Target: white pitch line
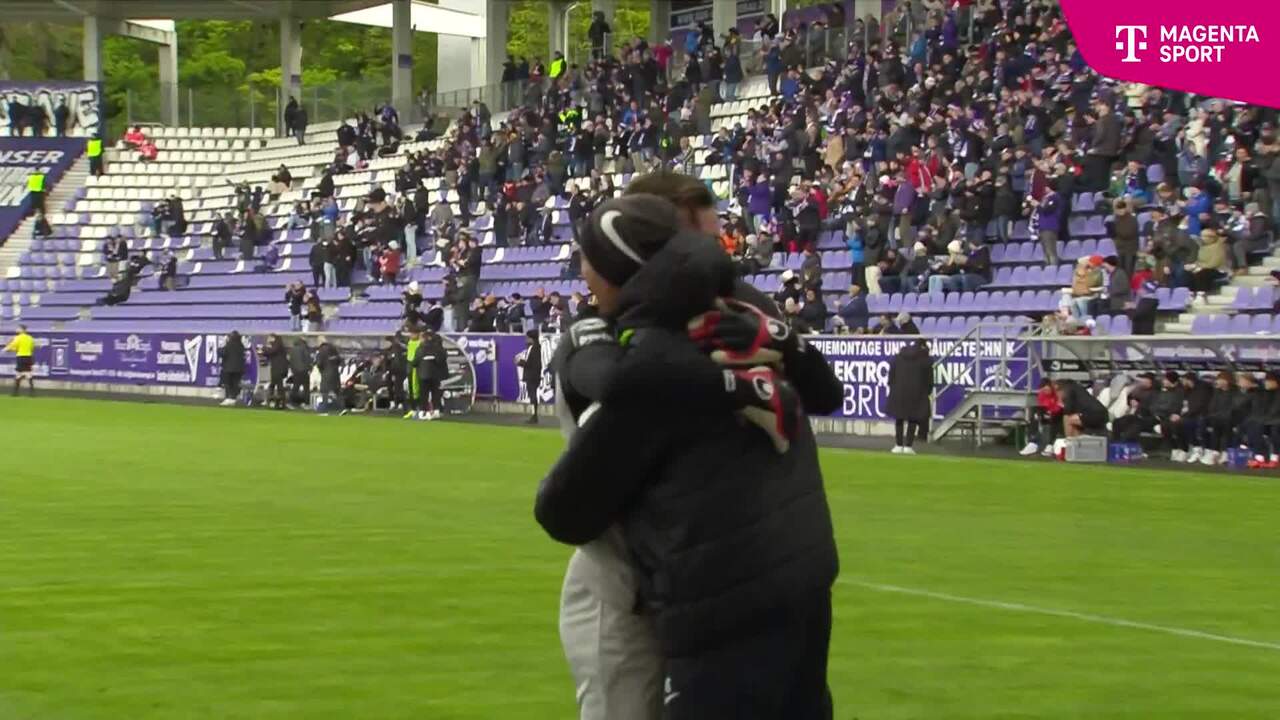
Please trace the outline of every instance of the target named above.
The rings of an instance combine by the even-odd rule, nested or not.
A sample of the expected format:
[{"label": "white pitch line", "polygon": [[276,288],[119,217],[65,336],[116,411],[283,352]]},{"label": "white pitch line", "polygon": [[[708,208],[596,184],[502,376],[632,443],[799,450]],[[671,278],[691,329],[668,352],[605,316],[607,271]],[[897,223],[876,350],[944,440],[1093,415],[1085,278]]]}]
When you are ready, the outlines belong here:
[{"label": "white pitch line", "polygon": [[1111,617],[1024,604],[955,595],[946,593],[852,579],[840,579],[838,582],[877,591],[909,595],[951,602],[1011,611],[1060,617],[1113,626],[1156,632],[1183,637],[1194,638],[1275,651],[1280,651],[1280,643],[1275,643],[1210,633],[1197,630],[1159,625]]}]

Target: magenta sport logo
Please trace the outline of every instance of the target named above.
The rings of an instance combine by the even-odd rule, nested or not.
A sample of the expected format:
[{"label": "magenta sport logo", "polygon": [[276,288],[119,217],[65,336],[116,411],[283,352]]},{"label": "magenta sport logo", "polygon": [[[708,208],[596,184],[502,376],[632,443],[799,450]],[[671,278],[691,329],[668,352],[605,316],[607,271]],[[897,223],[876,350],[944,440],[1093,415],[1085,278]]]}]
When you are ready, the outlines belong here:
[{"label": "magenta sport logo", "polygon": [[[1162,25],[1157,28],[1158,34],[1155,39],[1157,53],[1148,53],[1163,63],[1189,62],[1194,63],[1223,62],[1225,53],[1244,44],[1262,42],[1257,27],[1251,24],[1231,25]],[[1137,53],[1149,50],[1148,25],[1118,25],[1115,30],[1117,40],[1115,49],[1123,54],[1121,62],[1136,63],[1144,60]]]},{"label": "magenta sport logo", "polygon": [[1118,80],[1148,84],[1221,98],[1280,108],[1280,83],[1266,81],[1280,54],[1280,1],[1210,2],[1192,0],[1060,0],[1064,15],[1085,61],[1099,73]]}]

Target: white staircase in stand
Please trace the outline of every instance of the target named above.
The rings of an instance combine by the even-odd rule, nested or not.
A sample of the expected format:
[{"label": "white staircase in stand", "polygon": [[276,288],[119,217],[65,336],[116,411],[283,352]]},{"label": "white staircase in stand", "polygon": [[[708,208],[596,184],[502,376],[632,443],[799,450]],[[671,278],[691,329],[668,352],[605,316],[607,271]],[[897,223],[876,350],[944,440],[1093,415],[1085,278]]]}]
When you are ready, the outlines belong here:
[{"label": "white staircase in stand", "polygon": [[1176,321],[1166,321],[1161,326],[1161,333],[1186,334],[1190,332],[1192,322],[1197,315],[1226,315],[1235,313],[1233,306],[1240,289],[1246,287],[1251,288],[1271,285],[1271,272],[1280,268],[1280,246],[1269,256],[1264,258],[1260,264],[1249,266],[1246,273],[1232,276],[1228,284],[1220,287],[1216,292],[1210,294],[1202,301],[1193,301],[1186,311],[1180,314]]},{"label": "white staircase in stand", "polygon": [[[78,189],[85,185],[89,172],[88,158],[82,155],[67,170],[53,187],[46,192],[45,207],[48,214],[62,213],[66,202],[74,196]],[[0,278],[5,278],[16,274],[21,256],[30,249],[33,239],[35,217],[33,213],[23,221],[0,247]]]}]

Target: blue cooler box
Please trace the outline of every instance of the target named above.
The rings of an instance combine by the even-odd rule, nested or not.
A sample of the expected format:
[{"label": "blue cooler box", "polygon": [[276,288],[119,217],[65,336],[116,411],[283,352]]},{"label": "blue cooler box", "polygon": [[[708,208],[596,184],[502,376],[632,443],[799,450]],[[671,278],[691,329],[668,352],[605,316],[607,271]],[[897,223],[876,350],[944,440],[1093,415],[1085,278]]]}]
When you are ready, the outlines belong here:
[{"label": "blue cooler box", "polygon": [[1238,470],[1242,470],[1247,469],[1248,463],[1252,456],[1250,450],[1246,448],[1233,447],[1227,450],[1227,459],[1226,466],[1231,469]]}]

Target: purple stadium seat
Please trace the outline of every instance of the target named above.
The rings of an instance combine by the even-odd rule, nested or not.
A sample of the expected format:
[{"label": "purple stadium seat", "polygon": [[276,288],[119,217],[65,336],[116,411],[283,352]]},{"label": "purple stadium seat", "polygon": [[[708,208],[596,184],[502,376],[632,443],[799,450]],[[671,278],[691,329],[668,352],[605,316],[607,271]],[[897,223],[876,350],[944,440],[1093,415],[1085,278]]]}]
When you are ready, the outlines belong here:
[{"label": "purple stadium seat", "polygon": [[1014,305],[1013,309],[1024,312],[1028,312],[1034,310],[1036,299],[1036,292],[1031,290],[1026,290],[1019,294],[1015,306],[1012,301],[1008,304]]},{"label": "purple stadium seat", "polygon": [[1231,331],[1231,317],[1224,315],[1212,315],[1210,322],[1210,334],[1229,334]]},{"label": "purple stadium seat", "polygon": [[1016,268],[1002,267],[996,269],[993,281],[989,286],[1000,287],[1008,286]]},{"label": "purple stadium seat", "polygon": [[1253,309],[1255,300],[1253,288],[1247,287],[1240,287],[1232,303],[1232,308],[1238,311],[1243,311]]},{"label": "purple stadium seat", "polygon": [[974,292],[974,297],[972,303],[972,307],[974,311],[985,311],[989,309],[991,300],[992,293],[983,291]]},{"label": "purple stadium seat", "polygon": [[1099,237],[1104,236],[1106,232],[1105,223],[1105,218],[1100,215],[1093,215],[1088,218],[1086,222],[1085,229],[1083,234],[1088,237]]},{"label": "purple stadium seat", "polygon": [[1230,319],[1230,328],[1228,332],[1232,334],[1249,334],[1251,326],[1250,315],[1234,315]]},{"label": "purple stadium seat", "polygon": [[1280,335],[1280,314],[1273,315],[1271,330],[1272,334]]},{"label": "purple stadium seat", "polygon": [[1132,335],[1132,326],[1130,318],[1126,315],[1116,315],[1112,317],[1111,334],[1119,336],[1128,335]]},{"label": "purple stadium seat", "polygon": [[991,246],[991,260],[993,264],[996,264],[1005,262],[1008,251],[1010,247],[1004,244],[996,244]]},{"label": "purple stadium seat", "polygon": [[1116,248],[1112,239],[1108,238],[1103,238],[1098,241],[1097,246],[1096,253],[1105,257],[1107,256],[1116,254]]},{"label": "purple stadium seat", "polygon": [[1081,213],[1088,213],[1093,211],[1096,206],[1092,193],[1077,193],[1073,200],[1072,208],[1074,212]]},{"label": "purple stadium seat", "polygon": [[907,293],[909,294],[904,294],[902,304],[900,308],[901,312],[913,313],[916,312],[920,305],[921,300],[919,294],[915,293]]},{"label": "purple stadium seat", "polygon": [[1250,332],[1264,334],[1269,334],[1271,329],[1271,316],[1264,314],[1259,314],[1251,316]]},{"label": "purple stadium seat", "polygon": [[888,311],[889,301],[889,296],[883,293],[867,295],[868,311],[873,314],[882,314]]},{"label": "purple stadium seat", "polygon": [[1190,331],[1193,334],[1211,334],[1211,317],[1207,315],[1196,315],[1192,320]]},{"label": "purple stadium seat", "polygon": [[892,293],[889,298],[889,302],[887,312],[891,314],[895,314],[899,312],[903,309],[905,295],[900,293]]},{"label": "purple stadium seat", "polygon": [[1094,333],[1098,335],[1107,335],[1111,334],[1111,326],[1112,320],[1111,316],[1105,315],[1100,315],[1094,318],[1095,322]]}]

